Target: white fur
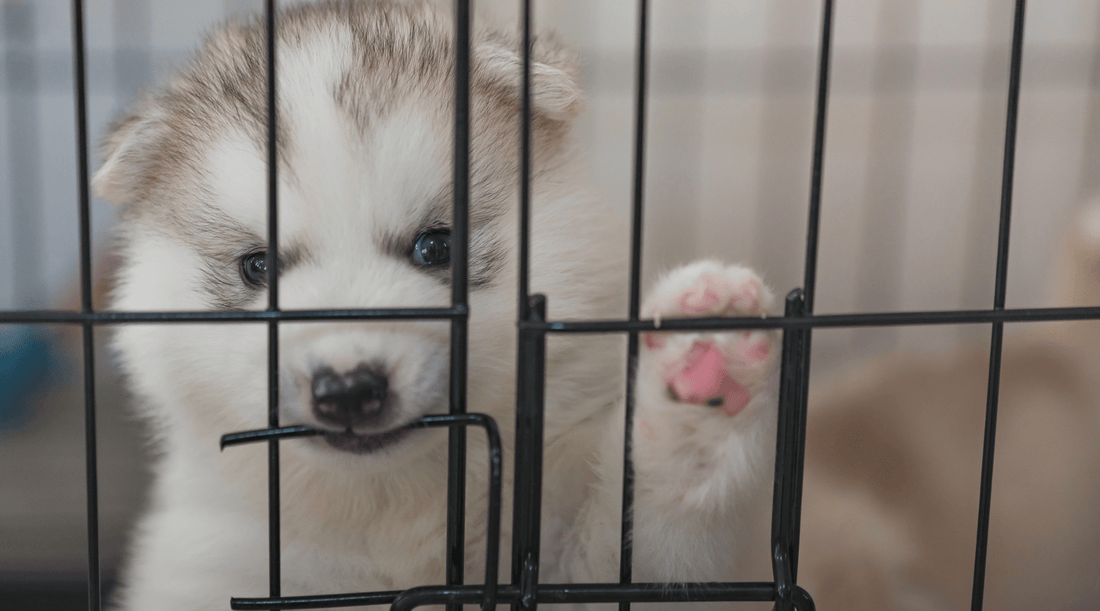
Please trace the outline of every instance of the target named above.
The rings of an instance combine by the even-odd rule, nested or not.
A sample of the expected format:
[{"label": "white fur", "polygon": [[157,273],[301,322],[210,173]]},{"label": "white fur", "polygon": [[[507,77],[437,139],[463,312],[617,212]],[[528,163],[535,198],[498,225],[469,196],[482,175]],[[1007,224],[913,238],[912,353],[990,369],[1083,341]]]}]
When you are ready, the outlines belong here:
[{"label": "white fur", "polygon": [[[229,596],[263,596],[267,590],[266,451],[260,447],[216,449],[222,433],[266,426],[267,327],[264,323],[129,325],[119,329],[116,345],[162,448],[151,506],[137,532],[120,602],[126,610],[189,610],[227,608]],[[295,145],[280,181],[280,243],[301,245],[309,254],[280,277],[280,306],[290,309],[446,306],[450,288],[379,248],[378,237],[411,222],[450,178],[450,118],[414,105],[382,118],[363,142],[327,96],[346,46],[337,27],[331,36],[279,57],[284,71],[280,94]],[[760,577],[746,567],[766,563],[766,523],[760,520],[765,504],[774,426],[774,379],[770,362],[761,366],[750,405],[738,416],[669,400],[655,364],[668,356],[643,349],[638,378],[637,420],[657,431],[653,439],[636,436],[635,580],[746,580]],[[442,583],[445,522],[446,433],[426,429],[369,456],[341,453],[316,438],[281,441],[283,595],[297,595],[395,589]],[[548,341],[541,581],[617,581],[623,433],[624,341],[619,337],[551,336]],[[567,148],[537,173],[533,186],[533,290],[548,294],[552,318],[607,318],[623,316],[624,223],[590,192],[576,156]],[[284,323],[279,326],[280,423],[317,425],[310,410],[309,376],[321,364],[345,371],[365,361],[385,362],[402,403],[385,426],[389,429],[447,409],[449,324],[444,321]],[[505,183],[510,205],[499,220],[481,231],[506,254],[495,281],[471,291],[468,407],[498,420],[507,451],[501,577],[509,575],[515,352],[515,191]],[[117,310],[208,310],[201,256],[188,240],[154,213],[127,222]],[[265,234],[265,151],[233,131],[215,137],[202,164],[206,202],[260,237]],[[483,434],[469,434],[467,581],[479,583],[483,569],[487,469]],[[645,311],[676,318],[678,297],[701,271],[685,267],[662,282]],[[125,189],[125,161],[111,156],[96,184]],[[710,269],[733,284],[756,279],[747,269]],[[559,87],[541,99],[564,110],[573,104]],[[169,193],[143,206],[193,206]],[[715,342],[735,342],[740,334],[703,334]],[[264,308],[267,294],[259,290],[247,308]],[[513,149],[484,153],[512,157]]]}]

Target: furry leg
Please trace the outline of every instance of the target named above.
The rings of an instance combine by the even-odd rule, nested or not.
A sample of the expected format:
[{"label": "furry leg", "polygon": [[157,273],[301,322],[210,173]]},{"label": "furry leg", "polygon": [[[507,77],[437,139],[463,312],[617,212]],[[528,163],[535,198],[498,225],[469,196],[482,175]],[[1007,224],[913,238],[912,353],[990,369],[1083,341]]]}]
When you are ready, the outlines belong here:
[{"label": "furry leg", "polygon": [[[767,540],[766,521],[758,525],[761,502],[766,501],[775,426],[776,349],[775,333],[766,331],[724,333],[654,333],[643,335],[636,373],[634,424],[632,434],[635,483],[633,550],[635,581],[699,581],[743,579],[749,541]],[[673,271],[658,284],[643,309],[644,315],[660,318],[695,316],[760,316],[772,305],[773,295],[750,269],[705,260]],[[596,467],[600,480],[579,518],[575,543],[566,555],[571,580],[617,581],[619,548],[624,410],[621,405],[609,424],[607,442],[597,450]]]}]

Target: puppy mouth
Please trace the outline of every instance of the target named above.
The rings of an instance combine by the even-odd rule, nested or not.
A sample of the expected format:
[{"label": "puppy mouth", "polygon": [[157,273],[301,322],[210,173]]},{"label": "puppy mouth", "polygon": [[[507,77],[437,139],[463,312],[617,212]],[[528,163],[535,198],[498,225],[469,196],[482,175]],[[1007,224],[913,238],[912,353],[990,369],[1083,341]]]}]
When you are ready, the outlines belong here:
[{"label": "puppy mouth", "polygon": [[398,443],[411,433],[412,427],[406,426],[374,434],[358,434],[351,431],[339,432],[326,432],[321,435],[324,441],[333,448],[345,452],[362,455],[374,453]]}]

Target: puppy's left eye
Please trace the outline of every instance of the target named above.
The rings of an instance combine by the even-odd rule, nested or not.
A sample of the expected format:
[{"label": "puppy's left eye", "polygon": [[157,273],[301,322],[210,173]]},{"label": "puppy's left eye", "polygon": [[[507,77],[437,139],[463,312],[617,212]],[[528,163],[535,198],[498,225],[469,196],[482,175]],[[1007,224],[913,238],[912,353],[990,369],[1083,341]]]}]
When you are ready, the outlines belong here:
[{"label": "puppy's left eye", "polygon": [[246,285],[256,288],[262,287],[266,284],[267,278],[267,255],[266,251],[259,251],[247,255],[240,260],[240,270],[241,276]]},{"label": "puppy's left eye", "polygon": [[436,230],[423,233],[416,239],[411,255],[412,262],[417,265],[426,266],[435,266],[447,264],[450,259],[450,241],[451,237],[449,231],[442,231]]}]

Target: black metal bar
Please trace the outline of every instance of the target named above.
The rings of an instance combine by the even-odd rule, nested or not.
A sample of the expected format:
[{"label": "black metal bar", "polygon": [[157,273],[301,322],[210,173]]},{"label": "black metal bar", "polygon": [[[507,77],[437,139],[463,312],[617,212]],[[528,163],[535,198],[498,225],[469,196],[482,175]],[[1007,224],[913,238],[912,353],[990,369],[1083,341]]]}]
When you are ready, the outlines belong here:
[{"label": "black metal bar", "polygon": [[[816,103],[812,171],[801,314],[812,314],[816,290],[816,281],[826,129],[827,123],[834,6],[833,0],[823,0]],[[805,445],[809,379],[811,363],[812,329],[808,328],[798,336],[800,364],[795,405],[792,444],[790,448],[793,472],[789,474],[790,494],[786,508],[788,513],[787,551],[789,555],[791,586],[797,581],[804,451]],[[792,598],[790,605],[797,605]]]},{"label": "black metal bar", "polygon": [[[517,350],[516,419],[515,464],[513,494],[513,537],[511,571],[511,583],[518,588],[531,588],[531,570],[537,582],[542,466],[542,392],[544,369],[545,334],[523,330],[522,324],[531,320],[545,321],[545,298],[529,295],[530,239],[531,124],[532,120],[531,80],[532,25],[533,12],[530,0],[523,0],[521,13],[522,55],[519,186],[520,190],[518,269],[517,288],[517,322],[520,327]],[[536,603],[530,596],[512,603],[512,610],[533,609]]]},{"label": "black metal bar", "polygon": [[[535,595],[540,604],[588,604],[613,603],[625,600],[632,602],[695,602],[750,601],[765,602],[774,600],[774,585],[770,582],[745,582],[737,583],[711,582],[674,584],[656,583],[618,584],[540,584]],[[299,597],[234,599],[232,610],[296,609],[311,609],[394,604],[396,600],[402,610],[432,604],[476,604],[484,595],[481,586],[425,586],[403,591],[371,592]],[[502,585],[500,589],[499,602],[515,604],[521,595],[520,589],[513,585]],[[810,601],[809,596],[800,588],[795,587],[795,602]],[[805,611],[814,607],[798,606],[799,611]]]},{"label": "black metal bar", "polygon": [[86,45],[84,35],[83,2],[79,0],[74,0],[72,7],[73,11],[73,24],[74,83],[78,169],[79,244],[80,252],[81,314],[93,313],[93,287],[91,239],[90,183],[86,94],[86,72],[85,67]]},{"label": "black metal bar", "polygon": [[[776,443],[776,453],[771,541],[773,573],[776,591],[776,611],[788,611],[792,610],[795,581],[791,551],[793,543],[791,519],[798,517],[791,513],[790,508],[794,498],[795,472],[800,470],[796,450],[800,420],[798,416],[802,409],[800,402],[800,386],[804,383],[803,372],[803,351],[805,329],[788,329],[784,331],[780,379]],[[795,289],[788,294],[785,301],[785,315],[793,317],[803,314],[805,307],[804,292],[800,289]]]},{"label": "black metal bar", "polygon": [[807,312],[813,312],[816,283],[817,263],[825,138],[829,89],[829,73],[831,53],[833,6],[833,0],[824,0],[818,72],[811,182],[810,205],[808,217],[806,256],[803,287]]},{"label": "black metal bar", "polygon": [[639,0],[638,8],[639,14],[637,37],[635,115],[632,203],[631,259],[629,313],[630,320],[638,320],[640,309],[644,208],[645,186],[645,166],[648,81],[648,0]]},{"label": "black metal bar", "polygon": [[1000,371],[1003,335],[1003,324],[994,323],[991,335],[990,359],[988,379],[986,414],[985,422],[979,503],[971,607],[972,611],[981,611],[983,603],[986,559],[987,551],[993,465],[1000,377]]},{"label": "black metal bar", "polygon": [[[494,419],[484,414],[472,413],[435,415],[425,416],[409,424],[407,428],[425,428],[448,427],[452,430],[469,426],[479,426],[486,430],[489,453],[489,504],[487,510],[487,546],[485,564],[485,586],[482,604],[483,611],[489,611],[495,608],[498,581],[503,453],[498,427]],[[305,426],[291,426],[234,433],[223,435],[220,442],[220,447],[281,439],[322,435],[324,431]],[[251,608],[246,601],[270,601],[270,599],[231,599],[231,608]],[[367,593],[379,601],[373,604],[390,603],[391,599],[377,599],[378,595],[398,594],[394,593]],[[297,597],[301,599],[315,600],[320,597]],[[372,604],[359,601],[348,604]],[[335,595],[339,597],[363,595]]]},{"label": "black metal bar", "polygon": [[[795,333],[799,342],[799,361],[800,369],[797,373],[797,384],[794,390],[797,392],[796,408],[793,414],[793,436],[791,451],[790,493],[789,502],[786,508],[789,527],[787,539],[790,561],[790,572],[792,585],[797,583],[800,536],[801,515],[807,422],[809,377],[811,350],[811,328]],[[796,600],[792,599],[792,603],[799,608]]]},{"label": "black metal bar", "polygon": [[[664,584],[647,583],[643,584],[589,584],[539,585],[534,596],[535,602],[546,604],[588,604],[611,603],[622,601],[637,602],[763,601],[773,600],[774,591],[771,583],[710,583]],[[408,589],[394,601],[391,611],[409,611],[416,607],[442,603],[450,600],[463,601],[469,600],[476,601],[479,593],[476,588],[445,588],[428,586]],[[514,587],[504,586],[501,590],[501,599],[518,601],[524,593]]]},{"label": "black metal bar", "polygon": [[1021,76],[1024,27],[1026,8],[1026,0],[1017,0],[1015,6],[1010,65],[1009,86],[1007,103],[1000,215],[999,222],[994,309],[1004,309],[1006,295],[1008,258],[1013,189],[1015,152]]},{"label": "black metal bar", "polygon": [[[519,334],[515,447],[515,461],[513,503],[512,585],[524,589],[527,596],[512,604],[513,611],[527,610],[533,611],[537,603],[533,596],[537,582],[539,560],[543,450],[543,407],[545,375],[545,333],[521,327]],[[542,320],[546,312],[546,298],[541,295],[533,295],[527,311],[530,319],[536,321]]]},{"label": "black metal bar", "polygon": [[[266,0],[264,11],[266,30],[267,134],[267,196],[267,223],[268,237],[267,264],[268,312],[277,312],[279,300],[278,247],[278,151],[277,140],[276,15],[275,0]],[[277,439],[270,439],[268,446],[269,566],[269,593],[273,598],[281,595],[281,561],[279,447]],[[278,416],[279,390],[278,386],[279,342],[278,319],[268,321],[268,427],[275,428],[279,427]]]},{"label": "black metal bar", "polygon": [[518,269],[518,289],[517,320],[526,320],[530,297],[529,293],[530,213],[531,141],[531,122],[532,118],[531,97],[531,47],[532,13],[531,0],[522,0],[522,61],[520,148],[519,186],[520,190]]},{"label": "black metal bar", "polygon": [[[77,140],[80,248],[81,312],[86,315],[93,312],[91,258],[91,227],[86,90],[86,45],[84,33],[84,9],[82,0],[74,0],[71,5],[76,135]],[[87,515],[88,565],[88,611],[98,611],[101,607],[101,578],[100,574],[96,418],[94,359],[94,331],[92,322],[85,320],[82,328],[84,394]]]},{"label": "black metal bar", "polygon": [[220,447],[223,451],[226,447],[274,439],[283,439],[315,436],[324,434],[324,431],[303,425],[290,426],[243,431],[225,434],[220,439]]},{"label": "black metal bar", "polygon": [[1092,320],[1100,318],[1100,308],[1091,306],[1067,308],[1034,308],[995,310],[976,310],[810,315],[799,317],[780,317],[758,318],[741,317],[721,318],[661,319],[659,327],[651,318],[634,321],[608,320],[531,322],[521,323],[521,327],[544,329],[549,333],[617,333],[635,331],[665,331],[811,328],[911,326],[1003,322],[1037,322],[1075,320]]},{"label": "black metal bar", "polygon": [[[638,7],[639,12],[637,38],[634,153],[632,209],[631,259],[629,309],[628,314],[631,321],[639,321],[641,284],[645,173],[646,124],[648,37],[648,0],[639,0]],[[625,395],[624,447],[620,545],[620,583],[629,584],[632,580],[632,549],[634,478],[632,458],[632,438],[635,388],[634,379],[634,366],[638,353],[638,332],[630,332],[628,340],[627,369]],[[620,611],[629,611],[631,603],[624,601],[619,604]]]},{"label": "black metal bar", "polygon": [[[994,310],[1003,310],[1006,292],[1015,153],[1026,0],[1017,0],[1015,6],[1006,119],[1004,153],[994,306]],[[978,611],[982,609],[983,601],[992,483],[1003,336],[1003,323],[995,322],[992,326],[986,413],[983,448],[979,505],[971,610]]]},{"label": "black metal bar", "polygon": [[278,311],[279,280],[277,256],[278,238],[278,216],[277,212],[278,192],[277,111],[276,52],[276,17],[275,0],[265,0],[264,14],[266,31],[266,43],[267,155],[267,228],[268,234],[267,269],[268,311],[273,312]]},{"label": "black metal bar", "polygon": [[547,604],[590,604],[611,603],[623,600],[640,603],[653,602],[680,602],[769,601],[774,600],[774,588],[770,582],[743,582],[733,583],[712,582],[708,583],[684,583],[676,584],[654,583],[616,584],[554,584],[540,585],[538,589],[539,602]]},{"label": "black metal bar", "polygon": [[[799,317],[662,319],[659,328],[651,318],[635,321],[613,320],[580,320],[537,322],[520,322],[521,327],[543,329],[549,333],[618,333],[636,331],[669,331],[828,327],[872,327],[1025,322],[1041,322],[1100,319],[1100,306],[1073,307],[861,313],[810,315]],[[424,309],[420,310],[328,310],[260,312],[99,312],[85,313],[70,311],[0,311],[0,324],[81,324],[88,321],[98,326],[131,323],[238,323],[275,320],[289,321],[382,320],[409,319],[449,319],[465,314],[451,309]]]},{"label": "black metal bar", "polygon": [[101,580],[99,556],[98,480],[96,426],[94,357],[94,333],[92,324],[85,324],[82,329],[83,355],[84,363],[83,370],[85,398],[86,489],[87,505],[89,610],[98,611],[101,607]]},{"label": "black metal bar", "polygon": [[52,323],[57,324],[90,322],[94,324],[120,324],[145,322],[168,323],[201,323],[267,321],[277,320],[286,321],[392,320],[399,319],[449,319],[465,317],[467,310],[463,308],[404,308],[398,309],[340,310],[225,311],[175,312],[94,312],[86,313],[70,311],[44,310],[28,310],[0,311],[0,323],[30,324],[35,323]]},{"label": "black metal bar", "polygon": [[503,453],[496,422],[486,415],[484,425],[489,440],[490,456],[490,484],[487,531],[487,547],[484,585],[485,591],[482,603],[482,611],[495,611],[498,586],[501,519],[503,463]]},{"label": "black metal bar", "polygon": [[234,610],[259,610],[282,609],[287,610],[337,608],[356,606],[389,605],[404,591],[399,590],[374,592],[267,598],[232,598],[230,608]]},{"label": "black metal bar", "polygon": [[[468,238],[470,91],[470,0],[455,0],[455,81],[453,217],[451,235],[452,307],[467,312],[468,290]],[[465,552],[466,454],[466,428],[458,426],[449,428],[448,463],[448,507],[445,580],[448,585],[461,585],[464,581]],[[464,316],[451,318],[450,365],[450,414],[455,415],[466,413],[467,380],[468,319]],[[447,611],[462,611],[460,606],[450,605]]]},{"label": "black metal bar", "polygon": [[[281,559],[279,451],[278,439],[270,439],[268,447],[269,560],[269,587],[271,596],[279,596],[281,592]],[[269,404],[268,409],[268,426],[274,428],[278,427],[278,328],[276,320],[268,324],[269,359],[268,378],[269,382],[268,389]]]}]

